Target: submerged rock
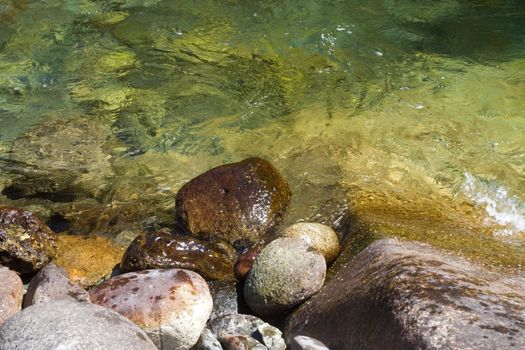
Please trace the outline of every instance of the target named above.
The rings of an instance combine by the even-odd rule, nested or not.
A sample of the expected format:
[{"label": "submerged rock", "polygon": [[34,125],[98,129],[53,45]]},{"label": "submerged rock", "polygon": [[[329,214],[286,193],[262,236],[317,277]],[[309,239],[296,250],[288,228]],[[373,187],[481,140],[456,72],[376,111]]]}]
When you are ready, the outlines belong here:
[{"label": "submerged rock", "polygon": [[110,155],[105,151],[104,146],[111,134],[109,129],[99,122],[88,117],[76,117],[69,119],[53,119],[45,121],[15,140],[11,149],[9,166],[4,170],[13,177],[13,183],[8,192],[17,197],[35,195],[39,195],[56,200],[63,201],[73,199],[77,196],[85,196],[99,198],[108,191],[113,172],[109,159]]},{"label": "submerged rock", "polygon": [[84,288],[89,288],[99,283],[103,280],[109,277],[114,269],[119,263],[124,252],[123,248],[117,246],[110,240],[102,237],[94,236],[57,235],[58,252],[53,262],[67,272],[70,280],[74,283]]},{"label": "submerged rock", "polygon": [[270,315],[285,311],[301,303],[319,290],[323,285],[326,274],[326,263],[322,255],[308,245],[304,240],[294,237],[289,238],[280,238],[273,241],[264,248],[257,258],[245,282],[244,293],[247,304],[258,315]]},{"label": "submerged rock", "polygon": [[302,239],[309,245],[321,253],[325,258],[328,265],[336,259],[340,251],[340,246],[337,234],[333,229],[328,226],[318,223],[312,223],[300,222],[292,225],[286,228],[279,233],[279,236],[284,237],[297,237]]},{"label": "submerged rock", "polygon": [[0,207],[0,263],[13,269],[21,273],[31,273],[43,267],[56,253],[55,235],[49,228],[30,212],[21,209]]},{"label": "submerged rock", "polygon": [[83,303],[67,300],[61,300],[32,306],[25,309],[12,317],[0,327],[0,342],[2,350],[19,350],[23,349],[42,350],[57,349],[80,350],[86,349],[95,350],[120,349],[153,350],[157,349],[148,337],[141,329],[126,318],[117,313],[100,306],[87,303]]},{"label": "submerged rock", "polygon": [[170,269],[168,270],[147,270],[128,273],[112,278],[90,291],[92,302],[109,308],[125,316],[141,327],[161,349],[189,349],[198,341],[212,310],[212,299],[207,285],[203,278],[196,273],[188,270],[178,269]]},{"label": "submerged rock", "polygon": [[23,284],[19,276],[14,272],[5,267],[1,266],[0,267],[0,326],[8,319],[21,310],[22,302],[24,291]]},{"label": "submerged rock", "polygon": [[279,173],[268,161],[258,158],[250,158],[237,163],[228,164],[212,169],[191,180],[180,189],[176,197],[176,217],[194,234],[201,234],[214,238],[224,239],[233,243],[236,248],[252,245],[264,239],[269,232],[281,221],[290,200],[291,194],[290,188],[284,179]]},{"label": "submerged rock", "polygon": [[319,292],[292,314],[287,323],[287,340],[299,334],[313,337],[323,342],[327,347],[337,349],[514,349],[525,348],[525,278],[521,276],[512,276],[490,271],[458,257],[440,251],[425,244],[386,239],[375,242],[342,267],[328,283]]},{"label": "submerged rock", "polygon": [[227,244],[222,242],[211,242],[200,240],[194,237],[182,236],[176,236],[163,232],[154,232],[139,236],[130,245],[122,258],[121,267],[122,271],[133,271],[149,269],[168,268],[182,268],[191,270],[197,272],[207,279],[222,280],[234,280],[233,265],[237,257],[235,250]]},{"label": "submerged rock", "polygon": [[69,281],[66,271],[52,263],[50,263],[43,268],[32,278],[24,298],[24,308],[28,307],[35,304],[39,304],[57,300],[67,299],[75,301],[86,302],[91,302],[87,291]]}]

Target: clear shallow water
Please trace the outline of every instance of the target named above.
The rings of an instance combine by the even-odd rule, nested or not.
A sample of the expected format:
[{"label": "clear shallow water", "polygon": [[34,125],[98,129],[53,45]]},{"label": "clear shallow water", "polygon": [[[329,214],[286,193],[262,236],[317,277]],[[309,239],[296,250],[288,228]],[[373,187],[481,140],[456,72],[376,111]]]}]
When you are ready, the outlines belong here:
[{"label": "clear shallow water", "polygon": [[[523,251],[525,180],[525,6],[521,1],[391,1],[268,1],[15,1],[0,2],[0,135],[2,204],[28,206],[45,217],[69,219],[71,232],[128,236],[138,231],[171,224],[174,194],[185,181],[214,166],[255,155],[270,159],[286,175],[296,195],[287,221],[304,220],[338,221],[340,211],[350,210],[358,228],[423,240],[476,257],[491,264],[520,265],[525,259]],[[24,194],[13,194],[12,187],[23,182]],[[38,174],[60,185],[46,185]],[[78,129],[81,119],[92,123]],[[53,158],[53,149],[63,152]]]}]

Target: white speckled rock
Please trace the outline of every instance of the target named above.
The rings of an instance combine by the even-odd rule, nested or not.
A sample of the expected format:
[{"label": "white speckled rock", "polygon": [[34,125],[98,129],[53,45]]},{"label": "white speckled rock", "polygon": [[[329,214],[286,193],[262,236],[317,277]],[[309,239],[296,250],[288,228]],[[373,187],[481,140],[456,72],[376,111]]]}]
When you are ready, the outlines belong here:
[{"label": "white speckled rock", "polygon": [[340,252],[340,245],[338,237],[335,231],[331,227],[318,223],[296,223],[284,229],[280,234],[281,237],[297,237],[303,239],[312,247],[320,252],[325,258],[328,265],[336,259]]},{"label": "white speckled rock", "polygon": [[141,327],[160,349],[188,349],[195,345],[211,313],[213,304],[209,289],[204,279],[197,273],[182,269],[168,269],[164,270],[147,270],[128,273],[112,278],[90,291],[91,302],[110,308],[127,317]]},{"label": "white speckled rock", "polygon": [[264,248],[258,256],[245,282],[244,295],[248,306],[259,315],[272,315],[286,310],[301,303],[319,290],[323,285],[326,273],[326,262],[322,255],[310,246],[303,240],[299,238],[279,238],[273,241]]},{"label": "white speckled rock", "polygon": [[0,327],[0,350],[47,350],[51,349],[84,350],[100,350],[115,349],[138,350],[156,350],[155,346],[145,333],[137,326],[127,319],[117,313],[100,306],[68,300],[60,300],[42,304],[33,305],[14,315]]},{"label": "white speckled rock", "polygon": [[321,342],[313,338],[306,336],[295,336],[292,340],[291,345],[290,343],[291,350],[329,350],[329,348],[327,347]]},{"label": "white speckled rock", "polygon": [[24,290],[22,282],[18,274],[3,266],[0,266],[0,326],[10,317],[21,310],[22,301],[24,293]]},{"label": "white speckled rock", "polygon": [[37,275],[34,276],[31,281],[24,299],[24,308],[35,304],[45,303],[54,300],[69,299],[76,301],[91,302],[87,291],[69,281],[66,271],[52,263],[50,263],[40,270]]}]

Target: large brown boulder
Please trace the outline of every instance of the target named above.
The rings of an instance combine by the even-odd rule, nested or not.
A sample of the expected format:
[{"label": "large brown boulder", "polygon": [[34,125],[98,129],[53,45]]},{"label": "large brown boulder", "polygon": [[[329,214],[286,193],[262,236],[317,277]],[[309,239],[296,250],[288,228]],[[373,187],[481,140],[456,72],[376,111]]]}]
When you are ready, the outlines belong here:
[{"label": "large brown boulder", "polygon": [[425,244],[390,239],[375,242],[344,265],[322,289],[290,316],[287,322],[286,336],[289,341],[297,335],[311,336],[321,341],[331,349],[511,349],[525,348],[525,277],[521,275],[508,275],[479,266],[454,255],[440,251]]},{"label": "large brown boulder", "polygon": [[121,269],[126,272],[139,270],[169,268],[181,268],[191,270],[197,272],[205,278],[215,280],[234,280],[233,266],[237,258],[235,250],[229,245],[223,242],[211,242],[200,240],[194,237],[186,236],[176,236],[163,232],[154,232],[138,236],[130,245],[124,255],[121,264]]},{"label": "large brown boulder", "polygon": [[13,208],[0,207],[0,263],[13,269],[20,273],[31,273],[43,267],[56,253],[55,234],[43,223],[34,215],[29,211]]},{"label": "large brown boulder", "polygon": [[289,203],[291,196],[291,192],[288,184],[275,168],[268,161],[258,158],[250,158],[237,163],[228,164],[212,169],[191,180],[180,189],[176,197],[176,215],[178,220],[185,225],[193,234],[201,234],[211,237],[228,240],[238,248],[248,246],[263,240],[266,234],[272,231],[281,220]]}]

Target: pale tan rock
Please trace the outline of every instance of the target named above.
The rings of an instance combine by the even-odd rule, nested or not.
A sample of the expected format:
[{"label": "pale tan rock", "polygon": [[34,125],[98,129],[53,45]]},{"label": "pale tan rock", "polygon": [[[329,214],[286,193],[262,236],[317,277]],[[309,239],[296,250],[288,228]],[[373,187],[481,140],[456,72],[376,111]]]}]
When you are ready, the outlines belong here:
[{"label": "pale tan rock", "polygon": [[23,285],[21,280],[17,273],[3,266],[0,266],[0,326],[9,318],[21,310],[22,302],[24,291]]},{"label": "pale tan rock", "polygon": [[281,237],[298,237],[306,241],[308,245],[320,252],[324,257],[328,265],[336,259],[340,252],[340,243],[336,232],[328,226],[318,223],[304,223],[296,223],[284,229],[280,234]]}]

